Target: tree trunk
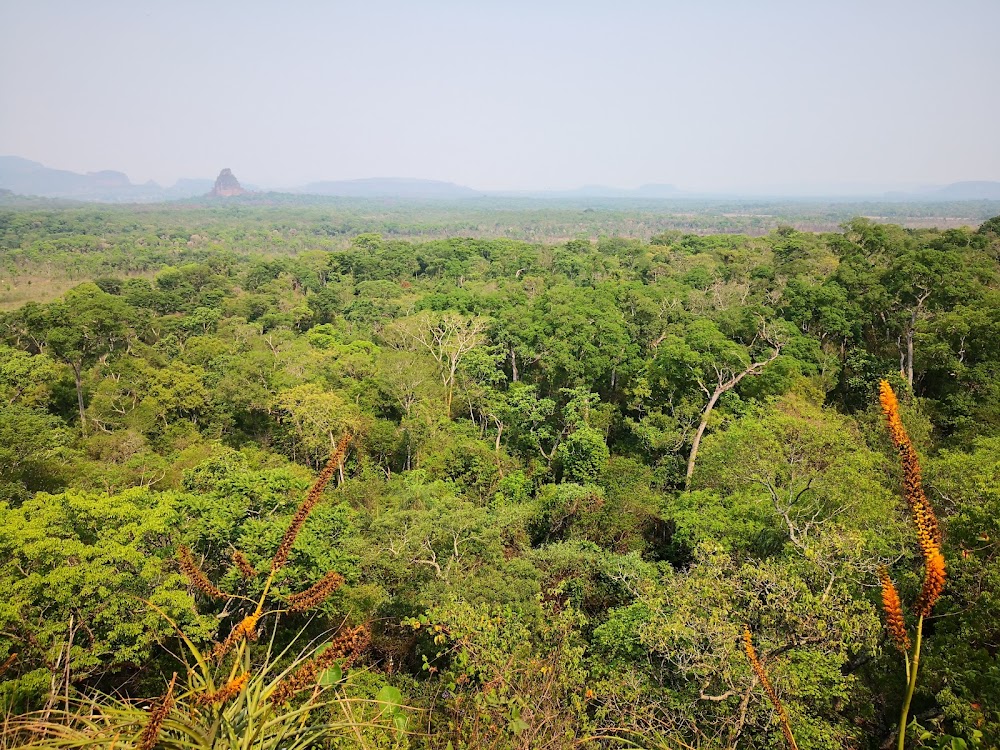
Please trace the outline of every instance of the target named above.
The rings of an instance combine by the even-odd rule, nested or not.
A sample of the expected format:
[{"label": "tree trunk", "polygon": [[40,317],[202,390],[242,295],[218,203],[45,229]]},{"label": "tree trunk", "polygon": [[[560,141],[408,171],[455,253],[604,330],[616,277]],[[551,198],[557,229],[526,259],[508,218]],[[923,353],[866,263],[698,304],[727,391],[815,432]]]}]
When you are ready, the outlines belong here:
[{"label": "tree trunk", "polygon": [[[722,394],[736,387],[745,376],[758,374],[779,356],[782,347],[782,343],[775,343],[773,352],[768,359],[752,363],[740,373],[733,376],[726,381],[722,371],[718,371],[718,383],[712,394],[704,412],[693,442],[687,466],[685,482],[685,490],[689,490],[693,473],[698,450],[711,412],[719,398]],[[706,393],[708,389],[703,387]]]},{"label": "tree trunk", "polygon": [[73,371],[76,390],[78,401],[79,412],[81,420],[81,425],[83,436],[87,437],[87,429],[83,394],[82,389],[82,380],[81,369],[79,365],[75,363],[71,363],[71,367]]},{"label": "tree trunk", "polygon": [[504,427],[503,422],[494,417],[494,421],[497,427],[497,434],[495,444],[495,456],[498,472],[501,479],[504,478],[503,464],[500,453],[501,443],[501,438]]},{"label": "tree trunk", "polygon": [[907,333],[906,370],[906,376],[910,390],[912,393],[914,377],[914,335],[918,317],[923,305],[930,295],[930,290],[924,290],[923,294],[918,297],[916,306],[911,310],[911,318]]},{"label": "tree trunk", "polygon": [[446,393],[446,417],[451,418],[453,400],[454,388],[458,364],[458,358],[452,357],[450,363],[449,370],[445,379]]},{"label": "tree trunk", "polygon": [[914,347],[914,335],[918,309],[913,309],[911,316],[911,322],[907,332],[906,374],[911,393],[913,388],[914,373],[913,369]]},{"label": "tree trunk", "polygon": [[720,384],[713,393],[704,411],[700,424],[694,438],[687,465],[685,484],[685,490],[690,489],[690,485],[701,440],[706,429],[709,417],[718,399],[725,390],[724,386]]}]

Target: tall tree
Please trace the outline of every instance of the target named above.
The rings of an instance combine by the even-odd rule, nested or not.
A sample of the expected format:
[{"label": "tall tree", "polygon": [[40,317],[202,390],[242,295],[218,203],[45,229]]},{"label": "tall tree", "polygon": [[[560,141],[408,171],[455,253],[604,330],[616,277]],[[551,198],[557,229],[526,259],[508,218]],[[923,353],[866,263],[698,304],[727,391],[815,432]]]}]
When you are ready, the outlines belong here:
[{"label": "tall tree", "polygon": [[674,334],[664,339],[658,348],[652,367],[654,379],[672,382],[673,387],[682,390],[696,389],[706,398],[690,449],[685,476],[685,486],[690,486],[700,445],[713,411],[722,395],[734,389],[745,377],[758,375],[779,356],[784,343],[781,333],[762,319],[756,334],[746,345],[726,337],[713,322],[701,318],[688,325],[682,336]]},{"label": "tall tree", "polygon": [[452,312],[441,312],[425,311],[396,322],[391,326],[396,339],[395,343],[406,347],[427,350],[437,363],[440,377],[445,390],[445,414],[450,415],[459,365],[469,352],[484,343],[488,320],[480,316],[471,317]]},{"label": "tall tree", "polygon": [[126,350],[130,340],[134,335],[129,323],[134,317],[134,310],[121,298],[106,293],[93,283],[85,283],[67,292],[63,299],[46,306],[29,306],[15,315],[12,325],[16,334],[23,334],[29,347],[45,353],[69,366],[74,378],[82,431],[85,435],[87,431],[83,386],[83,374],[90,367],[116,350]]}]

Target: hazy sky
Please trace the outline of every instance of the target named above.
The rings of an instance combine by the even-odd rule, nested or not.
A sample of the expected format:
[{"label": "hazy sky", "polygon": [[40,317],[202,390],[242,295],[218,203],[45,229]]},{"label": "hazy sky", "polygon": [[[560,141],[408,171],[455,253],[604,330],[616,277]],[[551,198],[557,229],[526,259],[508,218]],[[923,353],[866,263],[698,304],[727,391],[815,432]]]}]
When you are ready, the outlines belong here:
[{"label": "hazy sky", "polygon": [[556,1],[484,0],[231,2],[227,0],[0,0],[0,152],[75,171],[119,169],[137,181],[173,182],[177,177],[212,177],[226,165],[243,181],[269,187],[290,186],[313,180],[389,176],[449,180],[483,189],[560,188],[592,183],[628,187],[650,182],[672,183],[689,190],[844,186],[898,186],[1000,178],[1000,0],[882,1],[656,0]]}]

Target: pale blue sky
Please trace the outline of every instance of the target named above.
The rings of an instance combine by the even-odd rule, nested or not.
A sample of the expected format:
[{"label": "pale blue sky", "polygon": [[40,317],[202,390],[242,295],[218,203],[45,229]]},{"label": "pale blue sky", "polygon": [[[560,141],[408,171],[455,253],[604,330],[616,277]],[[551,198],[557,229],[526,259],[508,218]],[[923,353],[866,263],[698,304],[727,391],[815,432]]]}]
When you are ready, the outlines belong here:
[{"label": "pale blue sky", "polygon": [[600,184],[628,187],[660,181],[691,190],[909,186],[972,179],[1000,180],[1000,0],[826,2],[749,0],[636,1],[366,2],[183,0],[0,0],[0,151],[76,171],[119,169],[136,181],[213,176],[226,165],[243,181],[266,186],[291,186],[312,180],[388,176],[449,180],[483,189],[538,189]]}]

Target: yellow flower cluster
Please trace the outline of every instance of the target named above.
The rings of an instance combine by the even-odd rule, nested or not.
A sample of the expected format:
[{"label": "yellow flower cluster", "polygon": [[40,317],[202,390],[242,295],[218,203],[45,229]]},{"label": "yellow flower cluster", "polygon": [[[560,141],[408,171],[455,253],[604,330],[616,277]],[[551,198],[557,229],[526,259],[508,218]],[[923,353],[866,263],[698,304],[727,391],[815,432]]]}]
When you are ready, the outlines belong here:
[{"label": "yellow flower cluster", "polygon": [[213,657],[217,659],[221,658],[230,651],[232,647],[242,640],[254,640],[256,636],[256,628],[259,617],[256,613],[244,618],[230,633],[224,641],[216,645],[213,651]]},{"label": "yellow flower cluster", "polygon": [[194,696],[193,702],[198,705],[204,706],[221,704],[224,703],[241,691],[249,679],[249,673],[245,673],[229,681],[229,682],[220,689],[214,692],[207,692]]}]

